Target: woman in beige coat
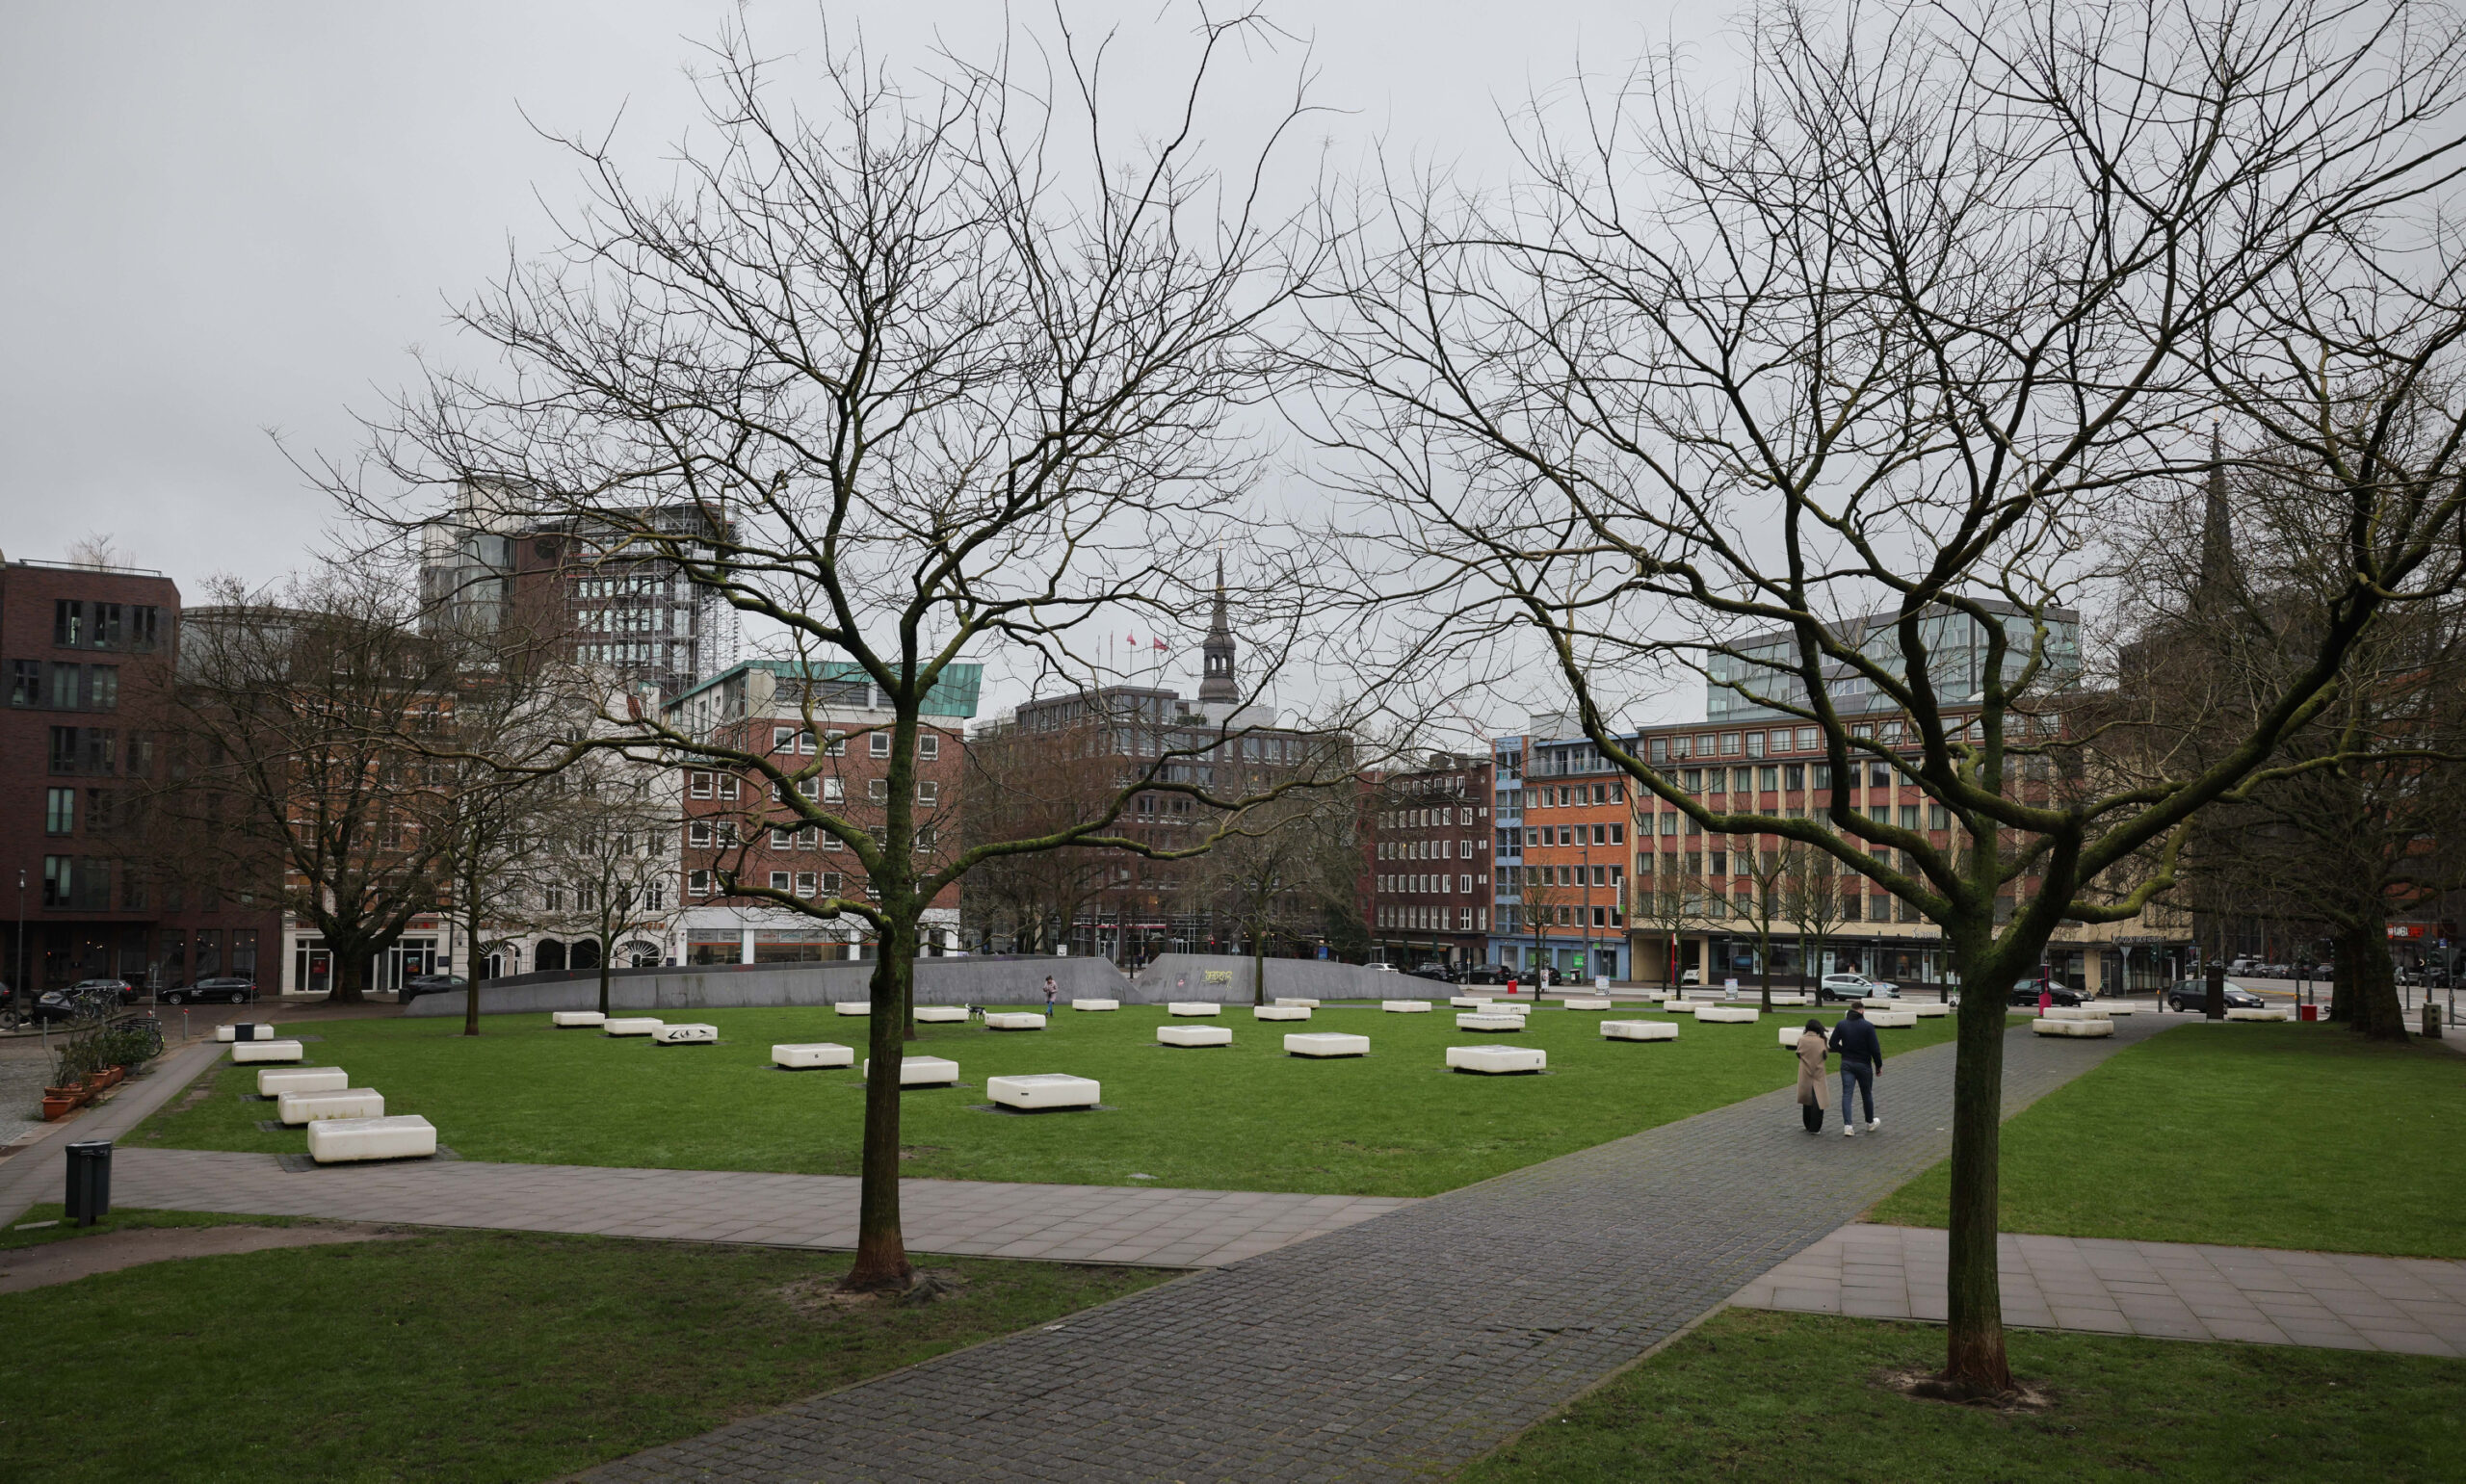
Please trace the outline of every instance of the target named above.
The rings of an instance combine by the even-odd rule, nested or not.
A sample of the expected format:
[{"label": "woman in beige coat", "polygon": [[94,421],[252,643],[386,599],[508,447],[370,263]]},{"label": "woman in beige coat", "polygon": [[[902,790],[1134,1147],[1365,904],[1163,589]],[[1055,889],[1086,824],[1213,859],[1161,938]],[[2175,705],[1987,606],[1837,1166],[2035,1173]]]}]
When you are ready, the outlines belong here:
[{"label": "woman in beige coat", "polygon": [[1798,1064],[1797,1100],[1801,1106],[1803,1127],[1808,1133],[1820,1133],[1823,1127],[1825,1111],[1830,1107],[1830,1083],[1825,1072],[1830,1034],[1820,1020],[1810,1019],[1795,1049]]}]

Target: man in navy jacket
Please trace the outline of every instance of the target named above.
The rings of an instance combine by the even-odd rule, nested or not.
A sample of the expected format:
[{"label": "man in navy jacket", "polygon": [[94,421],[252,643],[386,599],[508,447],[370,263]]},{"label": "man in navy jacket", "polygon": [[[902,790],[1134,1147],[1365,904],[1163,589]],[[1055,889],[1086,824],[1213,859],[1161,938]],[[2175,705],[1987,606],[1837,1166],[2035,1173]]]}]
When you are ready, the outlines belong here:
[{"label": "man in navy jacket", "polygon": [[1858,1133],[1858,1121],[1852,1109],[1851,1098],[1853,1087],[1862,1095],[1868,1133],[1880,1129],[1875,1106],[1874,1079],[1879,1073],[1883,1055],[1879,1038],[1874,1026],[1864,1018],[1862,1007],[1853,1003],[1835,1028],[1829,1042],[1830,1050],[1840,1056],[1841,1104],[1845,1137]]}]

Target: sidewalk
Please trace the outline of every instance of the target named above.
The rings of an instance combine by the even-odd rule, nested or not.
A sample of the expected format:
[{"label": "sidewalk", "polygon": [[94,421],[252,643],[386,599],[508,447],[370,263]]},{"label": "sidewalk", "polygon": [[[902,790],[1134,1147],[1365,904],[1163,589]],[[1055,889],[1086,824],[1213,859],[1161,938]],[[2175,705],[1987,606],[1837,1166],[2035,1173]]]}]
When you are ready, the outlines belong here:
[{"label": "sidewalk", "polygon": [[[2466,1262],[2006,1234],[1999,1240],[2003,1317],[2011,1325],[2174,1339],[2332,1347],[2466,1357]],[[1741,1290],[1731,1302],[1743,1307],[1941,1322],[1946,1311],[1947,1233],[1938,1229],[1852,1224],[1831,1235]]]}]

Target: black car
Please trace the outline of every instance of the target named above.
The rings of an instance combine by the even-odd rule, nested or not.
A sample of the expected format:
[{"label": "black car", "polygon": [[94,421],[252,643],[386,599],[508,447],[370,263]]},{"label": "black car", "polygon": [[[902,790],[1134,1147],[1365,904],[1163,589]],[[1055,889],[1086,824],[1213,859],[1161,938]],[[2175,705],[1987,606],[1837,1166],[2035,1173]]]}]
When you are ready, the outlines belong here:
[{"label": "black car", "polygon": [[1455,982],[1455,972],[1446,964],[1435,962],[1426,962],[1406,970],[1408,976],[1444,982]]},{"label": "black car", "polygon": [[[2165,998],[2170,1010],[2186,1012],[2205,1012],[2208,1004],[2208,989],[2206,981],[2201,979],[2181,980],[2167,991]],[[2225,1009],[2253,1009],[2265,1007],[2267,1002],[2261,996],[2231,983],[2224,985]]]},{"label": "black car", "polygon": [[40,1023],[107,1019],[124,1004],[118,988],[121,980],[82,981],[68,988],[43,991],[35,997],[28,1019]]},{"label": "black car", "polygon": [[1502,966],[1494,964],[1479,964],[1468,967],[1458,982],[1470,985],[1495,986],[1507,983],[1511,974]]},{"label": "black car", "polygon": [[460,976],[432,974],[407,976],[400,987],[399,998],[405,1003],[424,995],[459,991],[467,988],[467,980]]},{"label": "black car", "polygon": [[224,1002],[238,1004],[253,1001],[258,995],[252,979],[243,976],[208,976],[186,986],[172,988],[160,993],[160,1002],[167,1005],[179,1005],[191,1002]]},{"label": "black car", "polygon": [[[2038,1004],[2041,985],[2037,979],[2030,978],[2016,981],[2008,1002],[2013,1006],[2034,1007]],[[2059,981],[2049,981],[2046,986],[2052,1005],[2078,1006],[2084,1002],[2083,995]]]}]

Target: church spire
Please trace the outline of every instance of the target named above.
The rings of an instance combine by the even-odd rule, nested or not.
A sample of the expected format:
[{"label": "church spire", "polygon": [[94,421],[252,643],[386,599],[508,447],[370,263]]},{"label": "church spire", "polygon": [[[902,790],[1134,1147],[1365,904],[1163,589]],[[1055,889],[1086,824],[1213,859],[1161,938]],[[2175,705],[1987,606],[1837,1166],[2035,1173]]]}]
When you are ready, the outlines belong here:
[{"label": "church spire", "polygon": [[2233,588],[2238,574],[2227,498],[2226,477],[2217,424],[2213,423],[2208,475],[2202,529],[2197,590],[2205,595]]},{"label": "church spire", "polygon": [[1235,644],[1230,631],[1228,604],[1224,582],[1223,560],[1220,551],[1217,560],[1216,582],[1211,626],[1203,646],[1203,671],[1196,698],[1203,703],[1236,704],[1240,698],[1240,689],[1234,673]]}]

